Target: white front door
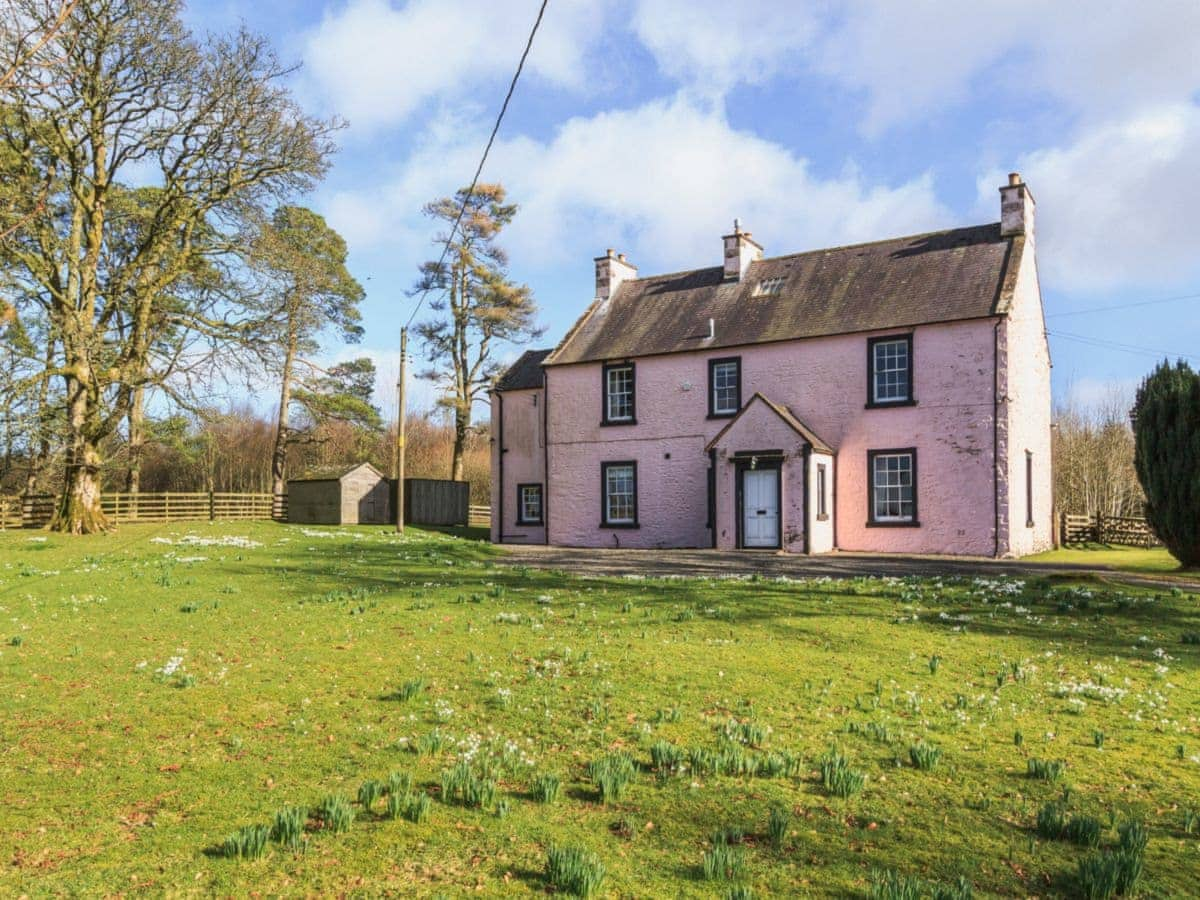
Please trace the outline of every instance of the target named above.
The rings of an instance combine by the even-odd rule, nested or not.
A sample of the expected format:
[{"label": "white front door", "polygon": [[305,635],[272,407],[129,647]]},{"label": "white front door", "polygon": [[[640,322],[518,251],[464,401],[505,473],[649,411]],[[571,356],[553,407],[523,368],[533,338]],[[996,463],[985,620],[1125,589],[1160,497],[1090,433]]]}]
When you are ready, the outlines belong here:
[{"label": "white front door", "polygon": [[748,548],[759,547],[773,548],[779,546],[779,469],[747,469],[743,474],[743,546]]}]

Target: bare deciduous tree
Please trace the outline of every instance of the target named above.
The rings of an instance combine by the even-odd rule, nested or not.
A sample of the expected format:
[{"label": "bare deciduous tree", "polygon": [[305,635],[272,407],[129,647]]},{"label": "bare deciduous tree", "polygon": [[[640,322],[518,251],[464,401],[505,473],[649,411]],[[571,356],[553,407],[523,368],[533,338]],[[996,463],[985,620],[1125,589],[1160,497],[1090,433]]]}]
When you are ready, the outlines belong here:
[{"label": "bare deciduous tree", "polygon": [[[49,184],[48,211],[0,250],[21,273],[25,296],[46,319],[59,344],[51,374],[62,380],[65,396],[67,461],[64,487],[52,528],[85,533],[107,527],[100,505],[100,446],[128,415],[137,388],[153,384],[170,391],[169,380],[187,361],[188,334],[221,339],[240,326],[225,296],[206,290],[179,301],[178,285],[202,264],[236,251],[234,236],[248,211],[273,206],[312,186],[325,173],[335,124],[307,117],[279,82],[286,73],[263,38],[244,32],[198,42],[181,23],[182,0],[81,0],[8,87],[0,121],[0,146],[22,182]],[[118,264],[110,249],[115,225],[110,213],[121,190],[121,174],[135,167],[141,180],[150,172],[159,183],[142,198],[140,237]],[[19,16],[36,17],[45,0],[9,0]],[[171,336],[165,359],[156,359],[164,335]],[[0,47],[0,58],[11,58],[13,47]]]}]

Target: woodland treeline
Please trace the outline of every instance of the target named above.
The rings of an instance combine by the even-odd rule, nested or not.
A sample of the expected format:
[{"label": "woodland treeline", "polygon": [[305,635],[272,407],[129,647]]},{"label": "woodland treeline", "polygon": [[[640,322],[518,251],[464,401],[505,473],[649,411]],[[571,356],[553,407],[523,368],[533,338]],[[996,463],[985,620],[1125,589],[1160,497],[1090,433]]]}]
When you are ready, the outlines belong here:
[{"label": "woodland treeline", "polygon": [[[213,411],[198,419],[182,415],[150,420],[140,459],[140,490],[148,492],[186,492],[217,491],[265,493],[272,491],[271,463],[277,424],[248,406],[225,411]],[[351,462],[368,461],[387,474],[390,470],[395,434],[394,428],[362,429],[341,421],[323,424],[310,439],[288,444],[287,472],[294,474],[313,472]],[[407,426],[407,476],[419,478],[445,478],[455,439],[454,427],[443,410],[409,415]],[[484,423],[468,432],[464,457],[464,477],[471,485],[471,503],[485,505],[489,502],[490,458],[488,423]],[[103,447],[102,488],[107,493],[127,490],[130,447],[124,433],[118,433]],[[25,491],[28,460],[6,440],[0,460],[0,495],[20,495]],[[52,454],[40,480],[49,486],[61,480],[62,454]]]},{"label": "woodland treeline", "polygon": [[[0,487],[18,493],[53,493],[58,499],[51,529],[80,534],[106,529],[100,494],[114,490],[285,490],[287,477],[317,466],[365,459],[390,472],[393,445],[373,397],[375,367],[368,357],[323,366],[319,361],[330,345],[361,341],[363,288],[348,269],[347,243],[304,200],[328,173],[343,122],[306,113],[287,87],[294,66],[281,62],[265,38],[243,29],[229,34],[196,34],[184,24],[182,0],[6,0],[0,12]],[[496,237],[518,211],[499,184],[478,184],[424,207],[432,222],[450,226],[434,238],[436,260],[418,266],[411,291],[418,351],[429,364],[417,374],[438,384],[439,410],[412,423],[408,474],[473,480],[478,500],[487,496],[486,442],[471,415],[499,369],[497,350],[538,334],[531,291],[507,277],[507,258]],[[213,411],[210,396],[237,392],[238,384],[257,410],[276,409],[270,422],[251,410]]]},{"label": "woodland treeline", "polygon": [[1113,385],[1099,402],[1087,405],[1076,402],[1064,403],[1055,409],[1053,436],[1055,503],[1060,511],[1073,514],[1124,516],[1144,516],[1145,498],[1134,464],[1134,437],[1130,416],[1133,400],[1128,393]]}]

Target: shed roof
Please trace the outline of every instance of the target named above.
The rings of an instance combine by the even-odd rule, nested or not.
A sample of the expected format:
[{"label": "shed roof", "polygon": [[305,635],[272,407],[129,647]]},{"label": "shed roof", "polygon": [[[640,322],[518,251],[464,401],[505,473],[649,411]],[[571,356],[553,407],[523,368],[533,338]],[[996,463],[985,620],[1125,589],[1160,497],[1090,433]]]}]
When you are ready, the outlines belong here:
[{"label": "shed roof", "polygon": [[542,369],[542,362],[553,352],[553,348],[526,350],[497,380],[494,390],[499,391],[505,391],[536,388],[542,387],[544,382],[544,375]]},{"label": "shed roof", "polygon": [[[595,301],[543,364],[553,365],[710,349],[900,327],[1005,314],[1012,297],[1013,279],[1005,277],[1016,270],[1024,245],[1024,236],[1001,237],[999,222],[862,244],[793,254],[752,262],[742,280],[726,280],[721,266],[624,281],[610,301]],[[708,320],[714,320],[714,338],[708,338]]]},{"label": "shed roof", "polygon": [[315,467],[294,478],[289,478],[288,482],[316,482],[323,481],[334,482],[339,481],[354,472],[364,467],[368,469],[380,478],[386,478],[383,474],[369,462],[362,462],[353,464],[345,464],[338,466],[329,466]]}]

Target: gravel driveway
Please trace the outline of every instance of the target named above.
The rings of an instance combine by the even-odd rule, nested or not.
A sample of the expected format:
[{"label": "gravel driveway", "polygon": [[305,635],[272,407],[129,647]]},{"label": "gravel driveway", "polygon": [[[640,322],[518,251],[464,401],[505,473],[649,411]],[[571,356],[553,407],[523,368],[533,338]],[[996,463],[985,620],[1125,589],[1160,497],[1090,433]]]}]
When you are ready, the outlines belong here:
[{"label": "gravel driveway", "polygon": [[1200,580],[1166,576],[1157,578],[1079,564],[1039,563],[972,557],[906,556],[841,552],[809,557],[800,555],[753,551],[683,550],[620,550],[548,547],[540,545],[503,545],[508,564],[566,571],[578,575],[615,576],[630,574],[649,576],[709,576],[758,574],[768,576],[852,578],[862,576],[994,576],[1043,577],[1051,575],[1092,575],[1123,584],[1156,587],[1179,587],[1191,591],[1200,591]]}]

